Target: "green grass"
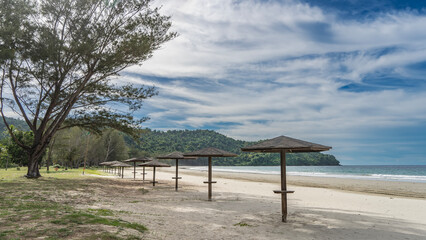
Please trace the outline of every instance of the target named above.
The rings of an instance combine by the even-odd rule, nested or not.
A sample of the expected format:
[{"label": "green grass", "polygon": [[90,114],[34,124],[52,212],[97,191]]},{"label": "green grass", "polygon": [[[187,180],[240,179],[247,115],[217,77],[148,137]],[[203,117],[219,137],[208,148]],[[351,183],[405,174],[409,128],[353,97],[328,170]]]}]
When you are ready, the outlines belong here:
[{"label": "green grass", "polygon": [[253,225],[250,225],[244,222],[241,222],[234,224],[234,226],[246,227],[250,227]]},{"label": "green grass", "polygon": [[[122,220],[120,216],[129,214],[121,211],[115,211],[108,209],[93,209],[81,210],[86,206],[93,206],[98,200],[93,192],[98,191],[112,192],[116,186],[108,184],[111,180],[92,177],[82,175],[82,169],[76,169],[53,171],[47,173],[45,169],[40,170],[43,177],[36,179],[27,179],[23,176],[28,169],[22,167],[20,171],[14,169],[0,169],[0,239],[34,239],[39,238],[52,239],[140,239],[141,236],[128,235],[121,230],[126,229],[133,229],[141,234],[147,230],[143,225]],[[105,174],[94,169],[86,169],[86,174]],[[97,226],[110,226],[107,230]]]},{"label": "green grass", "polygon": [[114,211],[106,209],[87,209],[91,212],[92,212],[97,215],[104,216],[112,216],[114,215]]},{"label": "green grass", "polygon": [[97,224],[113,226],[117,227],[128,228],[136,230],[140,232],[144,232],[148,229],[144,226],[139,224],[126,222],[120,219],[113,219],[105,218],[87,213],[80,212],[77,212],[70,214],[62,217],[62,218],[56,220],[52,220],[51,223],[63,225],[75,224],[79,225],[86,224]]},{"label": "green grass", "polygon": [[[69,168],[68,170],[61,168],[56,172],[53,167],[50,167],[50,171],[48,173],[46,168],[44,166],[40,171],[41,176],[47,178],[51,177],[61,179],[75,179],[84,177],[82,168],[74,169]],[[27,173],[27,167],[21,167],[19,171],[15,168],[9,168],[8,170],[0,169],[0,180],[11,181],[17,180],[19,179],[23,179],[25,174]],[[90,168],[92,169],[85,169],[85,174],[105,176],[109,174],[102,171],[102,169]]]},{"label": "green grass", "polygon": [[102,234],[98,234],[92,235],[91,236],[84,238],[87,240],[139,240],[142,238],[135,236],[129,236],[125,238],[122,238],[110,233],[100,233]]},{"label": "green grass", "polygon": [[145,194],[149,192],[150,191],[144,188],[140,188],[139,191],[143,194]]}]

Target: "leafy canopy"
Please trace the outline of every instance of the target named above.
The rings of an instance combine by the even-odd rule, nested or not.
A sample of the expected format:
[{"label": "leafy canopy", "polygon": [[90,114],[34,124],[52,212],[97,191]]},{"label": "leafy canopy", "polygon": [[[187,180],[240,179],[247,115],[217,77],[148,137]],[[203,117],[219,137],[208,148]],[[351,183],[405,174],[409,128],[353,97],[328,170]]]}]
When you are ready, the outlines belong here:
[{"label": "leafy canopy", "polygon": [[136,136],[141,123],[147,118],[135,119],[131,113],[140,109],[144,100],[157,94],[155,87],[136,86],[129,84],[118,84],[118,73],[127,67],[141,63],[151,57],[154,51],[160,48],[161,44],[175,37],[177,33],[169,32],[171,24],[169,17],[160,15],[159,9],[150,7],[150,0],[133,0],[119,1],[97,0],[2,0],[0,7],[0,74],[1,80],[0,91],[2,117],[6,110],[12,110],[23,118],[34,135],[34,144],[30,146],[18,140],[8,128],[10,134],[24,149],[33,149],[38,145],[48,143],[56,131],[65,127],[78,126],[99,133],[107,126]]}]

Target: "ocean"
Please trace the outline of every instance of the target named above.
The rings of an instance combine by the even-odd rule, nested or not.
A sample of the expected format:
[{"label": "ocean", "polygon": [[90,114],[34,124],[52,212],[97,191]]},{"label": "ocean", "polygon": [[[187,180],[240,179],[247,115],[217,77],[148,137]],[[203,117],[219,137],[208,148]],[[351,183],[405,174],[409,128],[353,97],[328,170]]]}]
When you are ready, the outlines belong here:
[{"label": "ocean", "polygon": [[[287,175],[324,177],[341,178],[363,179],[393,181],[416,182],[422,182],[426,183],[426,165],[348,165],[346,166],[287,166]],[[213,166],[213,171],[245,173],[270,174],[280,174],[280,166]],[[202,171],[206,171],[208,167],[200,167],[186,167],[190,169]]]}]

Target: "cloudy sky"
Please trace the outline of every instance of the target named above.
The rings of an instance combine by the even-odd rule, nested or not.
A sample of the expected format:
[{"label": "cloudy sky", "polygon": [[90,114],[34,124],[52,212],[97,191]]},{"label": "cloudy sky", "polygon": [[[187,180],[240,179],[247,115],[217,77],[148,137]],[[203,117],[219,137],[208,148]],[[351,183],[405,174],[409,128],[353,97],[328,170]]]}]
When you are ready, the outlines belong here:
[{"label": "cloudy sky", "polygon": [[137,114],[152,118],[144,126],[158,130],[179,129],[212,129],[231,137],[244,140],[259,140],[283,135],[332,146],[332,153],[344,164],[426,164],[426,1],[378,0],[286,0],[281,1],[241,0],[180,0],[156,2],[162,6],[162,13],[172,16],[173,30],[179,33],[178,37],[166,44],[141,66],[128,69],[121,75],[123,79],[137,84],[154,85],[159,89],[159,95],[147,101],[143,110]]}]

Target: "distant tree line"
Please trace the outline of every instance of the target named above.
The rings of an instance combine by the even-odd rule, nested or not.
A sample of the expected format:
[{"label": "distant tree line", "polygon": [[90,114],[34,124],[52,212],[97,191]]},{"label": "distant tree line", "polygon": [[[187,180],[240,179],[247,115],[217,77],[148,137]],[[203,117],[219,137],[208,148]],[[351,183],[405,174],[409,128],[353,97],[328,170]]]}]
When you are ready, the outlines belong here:
[{"label": "distant tree line", "polygon": [[[271,153],[263,153],[241,152],[240,148],[254,144],[255,142],[244,141],[232,139],[212,130],[181,130],[159,131],[146,129],[141,138],[139,143],[135,142],[129,137],[125,137],[127,144],[132,147],[149,155],[154,156],[174,151],[189,152],[208,147],[214,147],[238,154],[238,157],[228,158],[214,158],[212,164],[224,166],[271,166],[280,164],[280,159],[279,154]],[[294,166],[321,165],[325,166],[330,165],[339,165],[340,163],[333,155],[320,153],[289,153],[287,156],[287,165]],[[200,159],[196,160],[181,160],[182,164],[189,165],[207,165],[207,159]]]},{"label": "distant tree line", "polygon": [[[58,132],[43,156],[42,165],[51,165],[55,164],[70,168],[82,166],[86,160],[86,166],[95,166],[104,161],[121,161],[132,157],[149,156],[153,157],[175,151],[189,152],[208,147],[214,147],[238,154],[238,157],[228,158],[214,158],[213,165],[230,166],[272,166],[280,164],[279,154],[269,153],[263,153],[241,152],[240,148],[256,143],[233,139],[211,130],[182,130],[160,131],[145,129],[137,142],[132,137],[112,129],[104,129],[101,135],[93,134],[79,128],[75,127]],[[0,144],[0,166],[12,165],[24,166],[28,164],[28,157],[24,151],[10,139],[6,132],[4,132]],[[324,165],[339,165],[339,161],[332,155],[320,153],[288,153],[287,158],[287,165],[293,166]],[[31,142],[33,135],[20,121],[13,119],[18,127],[14,127],[17,136],[24,141]],[[197,160],[181,160],[182,165],[207,165],[207,158],[201,158]],[[0,124],[0,130],[4,127]]]}]

